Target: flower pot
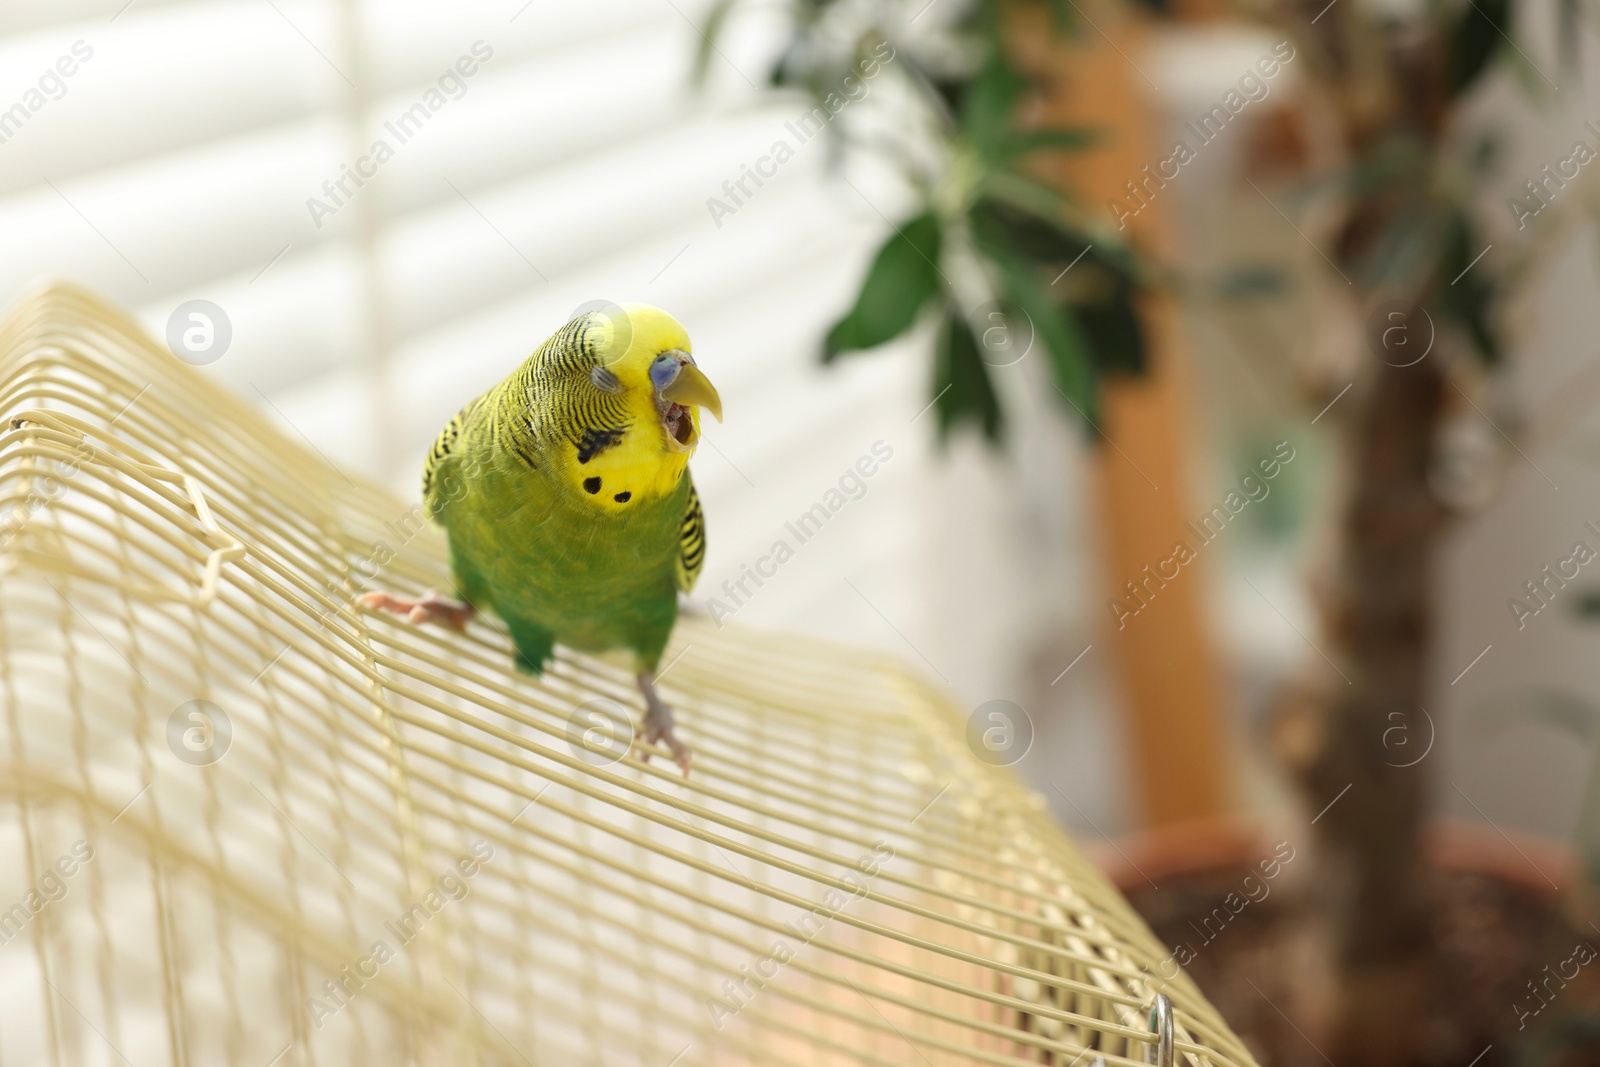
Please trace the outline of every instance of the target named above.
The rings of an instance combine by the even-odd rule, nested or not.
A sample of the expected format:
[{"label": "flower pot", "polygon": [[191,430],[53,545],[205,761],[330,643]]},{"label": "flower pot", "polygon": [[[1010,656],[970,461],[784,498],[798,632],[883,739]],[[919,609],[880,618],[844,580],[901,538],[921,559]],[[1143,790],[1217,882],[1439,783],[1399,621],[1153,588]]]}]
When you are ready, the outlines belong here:
[{"label": "flower pot", "polygon": [[[1548,841],[1453,819],[1432,824],[1423,843],[1431,874],[1435,988],[1427,1062],[1434,1067],[1496,1067],[1529,1061],[1556,1064],[1600,1062],[1600,965],[1588,966],[1600,944],[1600,929],[1576,929],[1562,912],[1559,889],[1571,874],[1566,848]],[[1307,931],[1315,928],[1317,895],[1305,891],[1320,877],[1303,830],[1289,836],[1243,820],[1208,820],[1152,830],[1087,850],[1173,952],[1173,963],[1191,976],[1262,1062],[1273,1067],[1327,1067],[1303,1005],[1316,1002],[1318,977],[1330,973]]]}]

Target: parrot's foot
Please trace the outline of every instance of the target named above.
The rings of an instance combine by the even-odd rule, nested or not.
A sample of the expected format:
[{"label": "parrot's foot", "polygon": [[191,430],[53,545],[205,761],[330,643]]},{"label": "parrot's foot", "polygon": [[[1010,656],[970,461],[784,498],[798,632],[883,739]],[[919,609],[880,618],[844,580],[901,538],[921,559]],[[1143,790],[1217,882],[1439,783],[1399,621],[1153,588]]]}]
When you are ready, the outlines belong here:
[{"label": "parrot's foot", "polygon": [[[655,689],[654,678],[650,671],[640,671],[637,677],[638,685],[644,697],[647,709],[644,725],[644,740],[646,744],[665,744],[686,776],[690,773],[690,749],[675,736],[673,712],[662,700]],[[645,751],[640,754],[644,761],[648,763],[650,752]]]},{"label": "parrot's foot", "polygon": [[470,602],[450,600],[431,588],[421,598],[413,599],[382,592],[368,592],[357,598],[357,603],[364,608],[389,611],[404,616],[412,624],[438,622],[464,633],[468,621],[476,614],[476,609]]}]

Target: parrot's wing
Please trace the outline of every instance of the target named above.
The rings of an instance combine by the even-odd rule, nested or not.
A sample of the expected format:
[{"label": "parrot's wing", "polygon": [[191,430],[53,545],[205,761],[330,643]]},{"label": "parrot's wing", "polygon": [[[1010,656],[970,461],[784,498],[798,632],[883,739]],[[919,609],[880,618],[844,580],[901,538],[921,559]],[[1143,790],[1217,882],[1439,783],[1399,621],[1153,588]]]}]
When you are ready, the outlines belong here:
[{"label": "parrot's wing", "polygon": [[679,539],[679,549],[675,569],[676,583],[679,589],[685,592],[691,591],[704,564],[706,543],[704,519],[698,495],[691,481],[686,509],[680,526]]},{"label": "parrot's wing", "polygon": [[428,515],[436,518],[439,514],[441,499],[436,498],[435,490],[437,489],[442,467],[451,455],[471,414],[478,408],[485,397],[480,396],[469,403],[451,419],[437,437],[425,462],[422,483],[422,494],[425,508]]}]

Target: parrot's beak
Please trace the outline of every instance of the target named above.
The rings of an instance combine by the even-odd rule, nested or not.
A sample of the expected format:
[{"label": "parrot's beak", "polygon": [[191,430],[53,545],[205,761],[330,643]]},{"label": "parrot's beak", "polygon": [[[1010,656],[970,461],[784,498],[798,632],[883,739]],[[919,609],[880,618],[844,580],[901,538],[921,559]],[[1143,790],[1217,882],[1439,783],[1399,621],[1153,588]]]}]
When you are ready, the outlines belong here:
[{"label": "parrot's beak", "polygon": [[686,362],[680,368],[674,380],[660,392],[662,397],[679,405],[704,407],[719,423],[723,420],[720,398],[715,388],[695,364]]}]

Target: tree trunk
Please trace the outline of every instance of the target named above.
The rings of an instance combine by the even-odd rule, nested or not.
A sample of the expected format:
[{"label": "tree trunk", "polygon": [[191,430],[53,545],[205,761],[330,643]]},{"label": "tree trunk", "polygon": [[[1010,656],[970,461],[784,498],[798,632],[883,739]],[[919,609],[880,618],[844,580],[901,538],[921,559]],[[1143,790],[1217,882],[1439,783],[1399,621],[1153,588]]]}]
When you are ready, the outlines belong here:
[{"label": "tree trunk", "polygon": [[1424,753],[1433,729],[1421,707],[1432,620],[1433,557],[1447,514],[1428,491],[1427,472],[1437,426],[1445,410],[1446,362],[1436,351],[1410,367],[1395,367],[1370,357],[1345,402],[1343,487],[1335,555],[1318,597],[1322,621],[1322,652],[1328,657],[1288,703],[1278,731],[1279,746],[1314,818],[1321,928],[1314,933],[1325,951],[1326,983],[1309,1010],[1322,1052],[1336,1063],[1407,1064],[1418,1062],[1430,1007],[1432,940],[1419,843],[1427,799]]}]

